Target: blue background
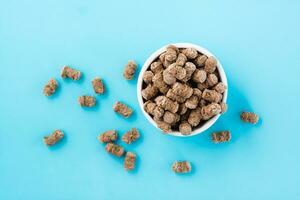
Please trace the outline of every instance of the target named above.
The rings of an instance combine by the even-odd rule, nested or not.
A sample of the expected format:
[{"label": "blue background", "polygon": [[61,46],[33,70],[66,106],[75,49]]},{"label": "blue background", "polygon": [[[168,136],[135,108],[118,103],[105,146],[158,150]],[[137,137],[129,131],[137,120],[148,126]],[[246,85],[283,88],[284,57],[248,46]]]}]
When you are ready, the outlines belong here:
[{"label": "blue background", "polygon": [[[300,2],[295,0],[285,1],[158,1],[94,1],[71,0],[66,1],[10,0],[0,0],[0,7],[0,176],[0,199],[7,200],[100,199],[104,200],[119,199],[229,199],[233,200],[260,199],[300,199],[299,122],[299,93]],[[176,42],[190,42],[206,47],[220,59],[228,76],[229,88],[229,110],[211,129],[195,137],[180,138],[163,135],[147,122],[138,106],[136,94],[136,79],[130,82],[124,80],[122,76],[123,67],[129,59],[135,59],[140,67],[152,52],[166,44]],[[135,126],[141,130],[142,138],[138,143],[125,146],[127,150],[135,151],[139,157],[137,170],[131,173],[124,171],[122,161],[107,154],[96,138],[99,133],[114,128],[121,134]],[[99,104],[95,109],[82,109],[77,102],[77,96],[85,94],[94,94],[90,82],[97,75],[105,80],[107,94],[97,97]],[[135,115],[127,121],[111,111],[115,100],[125,101],[135,109]],[[66,64],[82,70],[84,77],[79,83],[60,79],[60,69]],[[193,162],[194,172],[188,175],[175,175],[170,169],[172,161],[184,159]],[[45,147],[42,137],[55,129],[63,129],[67,136],[62,142],[52,148]],[[229,129],[233,137],[231,143],[216,145],[209,140],[211,131]],[[253,110],[261,116],[261,122],[255,126],[241,123],[238,116],[241,110]],[[57,78],[61,87],[55,97],[47,98],[42,94],[43,86],[52,77]]]}]

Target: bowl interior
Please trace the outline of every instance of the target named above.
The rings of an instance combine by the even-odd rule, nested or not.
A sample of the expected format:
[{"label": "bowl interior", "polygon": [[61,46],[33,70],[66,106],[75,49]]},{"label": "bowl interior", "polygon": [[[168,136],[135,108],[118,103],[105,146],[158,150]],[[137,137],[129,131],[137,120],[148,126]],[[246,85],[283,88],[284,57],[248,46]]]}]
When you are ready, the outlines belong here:
[{"label": "bowl interior", "polygon": [[[153,125],[160,130],[157,126],[155,122],[149,114],[145,112],[144,107],[143,109],[144,101],[141,94],[141,93],[143,85],[143,77],[145,72],[150,66],[153,61],[158,58],[160,54],[166,51],[167,46],[169,46],[169,44],[164,46],[156,51],[147,59],[142,68],[139,75],[138,80],[137,89],[137,93],[139,105],[143,113],[149,122]],[[194,48],[199,52],[207,56],[212,56],[216,58],[217,62],[217,68],[221,80],[227,87],[226,91],[224,92],[222,102],[226,103],[228,92],[228,85],[226,75],[222,66],[216,56],[215,56],[210,52],[206,49],[200,46],[194,44],[188,43],[174,43],[176,44],[171,44],[179,48]],[[220,114],[219,114],[199,125],[192,131],[190,135],[183,135],[178,131],[173,131],[167,134],[169,135],[185,137],[199,134],[203,132],[213,125],[217,120],[220,116]]]}]

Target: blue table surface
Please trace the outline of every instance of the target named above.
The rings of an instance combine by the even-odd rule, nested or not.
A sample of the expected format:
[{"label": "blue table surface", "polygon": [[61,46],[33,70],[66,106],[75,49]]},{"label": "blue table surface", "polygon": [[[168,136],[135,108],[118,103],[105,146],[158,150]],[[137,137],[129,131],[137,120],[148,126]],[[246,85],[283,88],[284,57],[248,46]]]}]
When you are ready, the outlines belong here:
[{"label": "blue table surface", "polygon": [[[300,117],[299,111],[300,33],[300,1],[295,0],[285,1],[191,1],[158,1],[132,1],[68,0],[64,1],[12,0],[0,0],[0,172],[0,200],[44,200],[63,199],[77,200],[164,199],[229,199],[233,200],[272,199],[300,199],[299,121]],[[149,55],[163,45],[177,42],[191,42],[207,48],[217,56],[223,65],[228,77],[229,89],[228,103],[230,109],[208,131],[194,137],[182,138],[163,135],[146,120],[138,106],[136,91],[137,80],[125,81],[122,76],[123,67],[130,58],[136,60],[140,68]],[[134,145],[125,145],[126,149],[138,153],[137,171],[129,173],[124,170],[122,160],[108,155],[95,136],[106,130],[115,128],[121,134],[133,127],[141,129],[142,139]],[[93,109],[82,109],[77,102],[78,95],[94,94],[90,81],[96,76],[103,77],[107,91],[105,95],[97,96],[98,106]],[[78,82],[67,81],[60,79],[60,71],[63,65],[70,65],[84,72],[83,80]],[[133,107],[136,112],[132,118],[126,120],[111,111],[115,100],[121,100]],[[63,129],[67,138],[52,148],[45,147],[41,138],[56,129]],[[175,175],[170,168],[174,160],[190,160],[195,170],[189,175]],[[231,130],[232,142],[224,144],[213,144],[210,140],[210,133],[217,130]],[[260,123],[254,126],[240,123],[239,113],[244,110],[254,111],[262,117]],[[43,86],[52,77],[57,78],[61,87],[55,97],[47,98],[42,94]]]}]

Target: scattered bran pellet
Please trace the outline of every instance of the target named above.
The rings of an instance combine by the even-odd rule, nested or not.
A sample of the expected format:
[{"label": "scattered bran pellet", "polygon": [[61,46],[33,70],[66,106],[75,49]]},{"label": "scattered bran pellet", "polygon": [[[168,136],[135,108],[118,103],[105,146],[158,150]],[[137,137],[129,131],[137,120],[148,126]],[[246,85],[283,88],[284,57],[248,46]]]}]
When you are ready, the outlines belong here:
[{"label": "scattered bran pellet", "polygon": [[135,153],[131,152],[127,152],[124,160],[124,168],[127,170],[134,170],[135,168],[136,157],[137,157]]},{"label": "scattered bran pellet", "polygon": [[174,162],[172,166],[172,170],[176,173],[187,173],[191,172],[192,168],[191,163],[187,161],[178,161]]},{"label": "scattered bran pellet", "polygon": [[109,153],[118,157],[121,157],[124,153],[125,152],[124,148],[116,144],[112,143],[107,143],[105,147],[106,151]]},{"label": "scattered bran pellet", "polygon": [[58,87],[58,82],[54,79],[50,79],[49,81],[45,86],[43,90],[43,92],[45,96],[49,96],[53,95]]},{"label": "scattered bran pellet", "polygon": [[80,96],[78,99],[78,101],[80,105],[80,106],[87,107],[92,107],[96,105],[96,98],[92,96],[88,96],[84,95],[85,96]]},{"label": "scattered bran pellet", "polygon": [[121,115],[126,118],[130,117],[132,115],[133,111],[129,106],[125,105],[125,104],[118,101],[113,105],[113,110]]},{"label": "scattered bran pellet", "polygon": [[103,143],[107,143],[116,141],[118,139],[118,135],[116,131],[117,130],[109,130],[107,131],[106,131],[98,136],[98,140]]},{"label": "scattered bran pellet", "polygon": [[212,136],[212,141],[215,143],[221,143],[230,141],[231,137],[231,133],[228,131],[219,131],[221,132],[216,132],[212,133],[211,138]]},{"label": "scattered bran pellet", "polygon": [[241,120],[248,123],[256,124],[259,120],[259,116],[252,112],[242,112],[240,116]]},{"label": "scattered bran pellet", "polygon": [[59,141],[64,137],[64,133],[60,130],[55,130],[53,133],[48,136],[45,136],[44,139],[44,143],[49,146],[51,146],[55,144]]},{"label": "scattered bran pellet", "polygon": [[64,78],[69,78],[73,80],[79,80],[81,77],[81,72],[78,70],[76,70],[70,67],[66,66],[64,66],[61,73],[61,77]]},{"label": "scattered bran pellet", "polygon": [[134,142],[139,139],[140,135],[139,131],[135,128],[132,128],[132,129],[125,133],[122,137],[122,141],[127,144],[130,144]]},{"label": "scattered bran pellet", "polygon": [[124,71],[123,70],[123,75],[126,80],[132,80],[134,78],[134,74],[135,74],[137,68],[137,64],[134,61],[130,60],[126,65]]},{"label": "scattered bran pellet", "polygon": [[95,92],[95,93],[99,94],[103,94],[105,90],[104,87],[103,81],[98,77],[94,78],[92,81],[92,85]]}]

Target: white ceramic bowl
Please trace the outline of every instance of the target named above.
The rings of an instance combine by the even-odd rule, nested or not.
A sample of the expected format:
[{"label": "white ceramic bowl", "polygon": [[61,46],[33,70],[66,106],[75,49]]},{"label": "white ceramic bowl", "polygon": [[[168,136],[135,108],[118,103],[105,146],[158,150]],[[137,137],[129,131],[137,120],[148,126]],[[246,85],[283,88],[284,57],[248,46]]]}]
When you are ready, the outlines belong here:
[{"label": "white ceramic bowl", "polygon": [[[170,44],[168,44],[157,50],[147,59],[142,68],[139,74],[137,88],[137,94],[139,105],[144,115],[151,124],[160,130],[157,126],[155,122],[149,114],[145,112],[143,104],[144,104],[144,100],[143,100],[141,92],[142,91],[143,77],[145,72],[150,66],[153,61],[157,58],[158,58],[161,53],[165,52],[167,47]],[[218,59],[210,52],[206,49],[200,46],[194,44],[188,43],[174,43],[176,44],[171,44],[179,48],[187,48],[191,47],[196,49],[198,51],[205,55],[210,56],[214,56],[217,60],[217,67],[221,80],[227,87],[226,91],[224,92],[222,102],[226,103],[228,92],[228,85],[226,75],[222,66]],[[185,137],[199,134],[203,132],[212,126],[217,120],[220,116],[220,114],[215,116],[207,121],[202,125],[198,127],[194,128],[190,135],[183,135],[178,131],[173,131],[167,134],[169,134],[169,135]]]}]

